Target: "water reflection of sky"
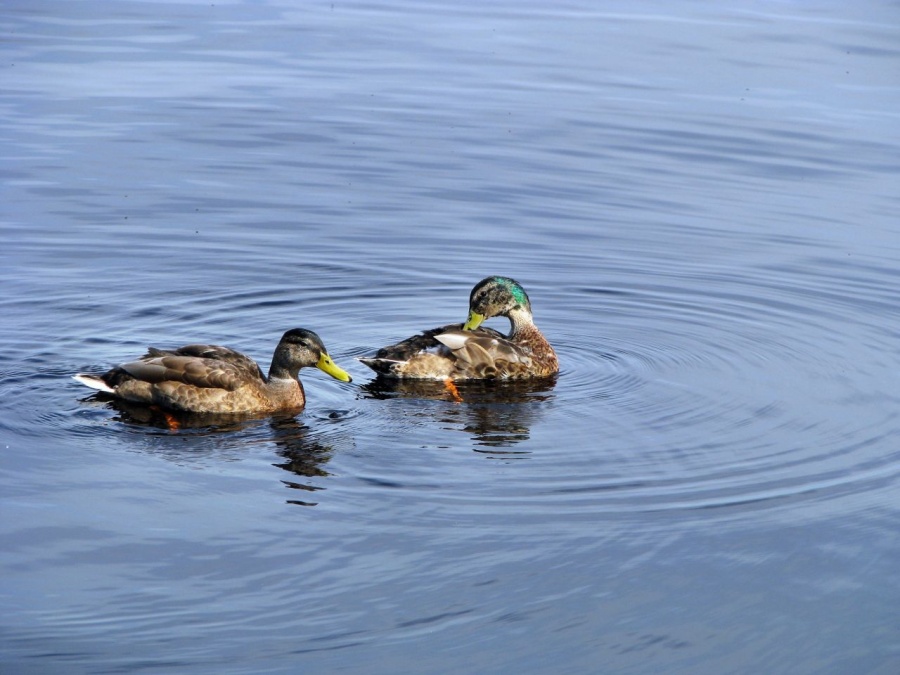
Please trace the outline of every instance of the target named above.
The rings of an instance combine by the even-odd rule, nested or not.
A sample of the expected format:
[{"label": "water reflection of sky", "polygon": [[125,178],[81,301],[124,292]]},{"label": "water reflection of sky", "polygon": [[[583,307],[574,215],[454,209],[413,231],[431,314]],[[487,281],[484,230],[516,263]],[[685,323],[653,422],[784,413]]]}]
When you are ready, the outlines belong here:
[{"label": "water reflection of sky", "polygon": [[[481,672],[646,672],[895,672],[897,415],[896,411],[898,94],[895,7],[876,3],[603,4],[346,3],[13,2],[2,21],[5,40],[0,270],[0,463],[1,595],[6,606],[0,663],[12,670],[172,668],[185,672],[403,671]],[[91,399],[68,379],[72,372],[105,368],[154,346],[211,341],[235,347],[266,363],[278,336],[294,325],[315,329],[355,381],[347,385],[303,371],[309,407],[297,418],[202,421],[174,432],[147,413]],[[353,358],[428,327],[464,319],[471,284],[495,272],[517,277],[530,293],[538,323],[560,353],[561,376],[547,388],[464,387],[462,404],[438,390],[380,382]]]}]

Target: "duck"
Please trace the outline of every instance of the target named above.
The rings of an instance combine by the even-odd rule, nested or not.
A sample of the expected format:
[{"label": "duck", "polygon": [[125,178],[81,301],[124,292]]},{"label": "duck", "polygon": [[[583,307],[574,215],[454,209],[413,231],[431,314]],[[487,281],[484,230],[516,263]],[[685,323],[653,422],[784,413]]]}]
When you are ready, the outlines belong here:
[{"label": "duck", "polygon": [[[489,276],[477,283],[470,292],[468,317],[465,323],[448,325],[428,330],[378,350],[374,356],[358,359],[381,376],[403,379],[430,379],[448,382],[471,380],[505,380],[552,377],[559,372],[559,363],[556,353],[534,322],[530,299],[520,283],[506,276]],[[510,322],[510,333],[506,335],[481,325],[484,321],[495,316],[507,317]]]},{"label": "duck", "polygon": [[271,413],[302,409],[306,401],[304,389],[298,375],[301,368],[315,366],[341,382],[352,382],[352,377],[332,360],[319,336],[311,330],[296,327],[284,333],[275,350],[267,377],[253,359],[231,348],[215,345],[193,344],[170,350],[151,348],[140,358],[117,366],[102,374],[78,373],[72,377],[86,386],[117,398],[158,407],[166,410],[189,413]]}]

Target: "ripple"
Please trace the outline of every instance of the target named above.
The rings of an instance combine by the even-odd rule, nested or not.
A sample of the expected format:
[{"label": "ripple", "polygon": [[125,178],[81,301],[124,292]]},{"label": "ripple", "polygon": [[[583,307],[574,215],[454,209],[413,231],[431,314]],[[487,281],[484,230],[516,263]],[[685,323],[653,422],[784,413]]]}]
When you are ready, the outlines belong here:
[{"label": "ripple", "polygon": [[[875,354],[891,349],[897,332],[883,323],[898,316],[891,303],[896,275],[888,266],[821,265],[811,259],[792,265],[762,265],[731,274],[714,267],[675,276],[649,265],[613,286],[528,284],[538,320],[560,355],[561,373],[551,385],[526,388],[465,385],[463,405],[428,384],[385,385],[352,359],[382,344],[464,314],[469,282],[449,284],[412,270],[359,291],[346,280],[373,273],[366,264],[313,266],[314,282],[302,289],[268,284],[246,289],[220,289],[155,307],[127,307],[110,322],[133,327],[117,336],[99,335],[79,348],[101,367],[135,350],[151,321],[174,320],[174,335],[190,342],[210,333],[208,316],[229,317],[216,325],[217,341],[249,352],[262,362],[280,332],[291,325],[307,325],[320,332],[335,359],[353,372],[355,382],[349,386],[303,371],[309,401],[301,431],[284,431],[260,421],[197,425],[196,439],[210,438],[225,456],[262,443],[284,457],[280,466],[307,480],[285,479],[294,489],[319,490],[322,464],[343,465],[339,452],[369,449],[376,458],[385,446],[442,452],[464,445],[484,459],[525,462],[532,468],[518,480],[515,473],[485,494],[485,486],[453,475],[450,462],[440,484],[449,493],[435,500],[460,513],[532,511],[551,521],[593,515],[629,519],[641,513],[729,514],[797,512],[817,504],[868,503],[864,494],[896,483],[898,456],[883,449],[898,420],[882,406],[866,407],[859,403],[874,372],[853,372],[853,358],[871,364]],[[19,435],[113,437],[135,421],[78,398],[81,390],[68,385],[66,400],[54,410],[29,411],[2,424]],[[0,378],[0,393],[8,396],[19,386],[35,387],[57,401],[71,371],[89,368],[89,363],[54,368],[55,350],[40,348]],[[421,459],[393,469],[406,476],[395,490],[433,492],[434,461]],[[352,474],[369,477],[349,500],[370,500],[377,486],[397,481],[365,461]],[[131,431],[154,448],[166,446],[167,429]],[[50,303],[70,303],[69,297],[49,298]],[[163,346],[181,339],[147,340]],[[540,474],[540,490],[529,487]],[[358,403],[347,408],[348,394]]]},{"label": "ripple", "polygon": [[[846,415],[847,378],[848,348],[855,343],[854,325],[845,321],[848,308],[868,308],[863,288],[882,312],[891,270],[880,269],[881,280],[850,284],[842,277],[860,273],[806,264],[776,270],[770,265],[730,275],[714,270],[676,279],[664,286],[641,283],[622,293],[587,287],[552,292],[535,311],[560,355],[561,371],[551,399],[510,406],[498,425],[498,411],[444,401],[363,408],[363,420],[376,434],[399,428],[424,430],[409,439],[440,451],[459,442],[433,433],[434,425],[467,436],[474,452],[496,459],[526,458],[531,467],[524,481],[541,474],[541,489],[532,489],[512,476],[485,495],[482,487],[444,475],[446,508],[464,514],[538,512],[549,521],[596,516],[630,520],[648,513],[701,520],[711,517],[740,520],[752,514],[810,514],[872,503],[871,493],[896,483],[900,462],[897,452],[884,453],[885,440],[898,430],[897,416],[882,409],[855,416]],[[388,313],[394,302],[390,293],[368,293],[362,321]],[[428,468],[405,467],[408,479],[394,489],[431,491]],[[427,393],[412,389],[400,394],[365,384],[362,399],[429,398]],[[508,433],[485,434],[485,417]],[[887,333],[872,344],[870,333],[866,349],[887,346]]]},{"label": "ripple", "polygon": [[[332,252],[305,266],[302,283],[268,273],[266,242],[277,241],[282,225],[270,222],[234,272],[241,282],[222,285],[203,269],[181,280],[189,290],[135,305],[131,299],[143,280],[136,279],[108,292],[103,302],[88,302],[62,288],[43,296],[48,308],[77,318],[69,330],[82,330],[83,314],[105,313],[110,332],[99,329],[79,346],[72,367],[55,367],[56,347],[34,348],[24,361],[34,369],[9,369],[0,383],[2,394],[29,383],[53,396],[70,371],[103,367],[149,344],[164,346],[204,339],[239,348],[265,364],[279,334],[292,325],[316,329],[334,358],[355,376],[352,386],[333,382],[312,371],[302,373],[311,404],[301,417],[317,428],[295,443],[295,465],[304,466],[305,446],[335,462],[334,448],[369,449],[378,457],[383,448],[446,451],[462,445],[481,457],[530,465],[532,470],[485,497],[481,485],[449,479],[448,508],[476,511],[486,498],[494,510],[531,508],[561,518],[592,513],[623,517],[636,513],[779,509],[779,505],[859,498],[872,482],[894,480],[898,456],[882,449],[898,422],[884,407],[860,404],[870,390],[893,395],[874,363],[890,369],[899,316],[894,268],[869,261],[836,260],[811,241],[795,235],[776,244],[805,249],[806,257],[731,268],[708,260],[674,265],[668,255],[654,255],[654,241],[671,240],[670,224],[655,224],[659,231],[645,234],[641,260],[610,258],[598,275],[595,256],[573,250],[556,258],[561,270],[529,275],[529,268],[547,270],[541,259],[542,230],[526,233],[528,244],[512,261],[514,270],[497,270],[490,251],[469,256],[477,272],[462,273],[446,263],[429,264],[393,247],[397,243],[372,233],[370,251],[348,262],[337,261]],[[517,275],[532,295],[537,320],[560,354],[561,373],[548,389],[466,385],[463,405],[427,384],[384,385],[352,358],[424,328],[464,317],[470,285],[484,274],[497,271]],[[105,409],[78,405],[71,398],[56,411],[31,412],[4,424],[18,433],[81,437],[120,431],[113,423],[96,432]],[[235,434],[233,445],[285,442],[264,424],[218,424],[214,435]],[[726,248],[717,229],[694,226],[685,231],[696,247]],[[394,468],[410,475],[402,490],[431,485],[432,466]],[[381,261],[388,250],[396,254],[398,265],[386,272]],[[758,244],[752,234],[727,245]],[[541,474],[541,490],[530,489],[535,474]],[[22,305],[7,300],[9,310],[22,311]],[[363,488],[358,499],[373,497]]]},{"label": "ripple", "polygon": [[[900,420],[896,382],[900,331],[897,252],[895,16],[847,3],[682,4],[605,7],[582,1],[535,10],[511,1],[486,9],[469,3],[308,3],[165,3],[135,3],[20,4],[8,13],[7,103],[0,112],[11,167],[6,183],[0,377],[5,576],[15,608],[3,629],[13,669],[205,672],[274,672],[301,658],[311,672],[389,670],[414,658],[421,672],[533,671],[553,660],[560,671],[652,669],[692,672],[779,662],[785,672],[853,660],[873,669],[894,657],[895,572]],[[294,325],[315,329],[354,383],[303,372],[310,404],[297,416],[209,422],[172,432],[86,395],[70,373],[107,367],[146,348],[209,341],[241,349],[265,365],[280,334]],[[496,272],[519,278],[531,294],[538,323],[558,349],[563,372],[547,391],[472,387],[460,403],[434,392],[385,387],[352,358],[418,330],[464,318],[471,283]]]}]

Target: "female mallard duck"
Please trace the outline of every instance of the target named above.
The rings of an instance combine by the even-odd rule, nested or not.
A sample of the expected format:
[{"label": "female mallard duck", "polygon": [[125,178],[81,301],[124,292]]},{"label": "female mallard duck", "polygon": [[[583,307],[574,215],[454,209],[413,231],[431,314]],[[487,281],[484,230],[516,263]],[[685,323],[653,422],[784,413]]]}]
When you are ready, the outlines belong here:
[{"label": "female mallard duck", "polygon": [[298,378],[299,369],[314,365],[340,381],[351,382],[351,377],[333,362],[319,336],[312,331],[296,328],[284,334],[275,350],[267,378],[254,360],[241,353],[226,347],[196,344],[173,350],[162,350],[151,347],[144,356],[98,375],[82,373],[72,377],[87,386],[129,401],[160,406],[165,409],[194,413],[265,413],[303,408],[305,401],[304,389]]},{"label": "female mallard duck", "polygon": [[[509,277],[493,276],[482,280],[471,290],[468,319],[465,324],[454,324],[426,331],[393,345],[380,349],[374,357],[359,359],[381,375],[400,378],[456,380],[477,379],[519,379],[551,376],[559,371],[558,360],[552,347],[534,323],[529,298],[520,284]],[[484,320],[495,316],[506,316],[511,322],[511,332],[507,337],[492,329],[479,327]]]}]

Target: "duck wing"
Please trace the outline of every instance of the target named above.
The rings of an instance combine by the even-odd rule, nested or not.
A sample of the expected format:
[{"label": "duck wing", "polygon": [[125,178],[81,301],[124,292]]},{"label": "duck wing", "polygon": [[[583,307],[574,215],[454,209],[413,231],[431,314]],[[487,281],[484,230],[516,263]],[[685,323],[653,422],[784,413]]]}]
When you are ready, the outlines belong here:
[{"label": "duck wing", "polygon": [[147,354],[141,358],[141,360],[154,357],[170,355],[192,357],[217,360],[231,365],[250,374],[261,372],[256,362],[244,354],[231,348],[217,345],[197,344],[191,344],[172,350],[163,350],[150,347]]},{"label": "duck wing", "polygon": [[266,380],[258,365],[246,355],[226,347],[199,344],[189,345],[173,350],[162,350],[151,347],[146,354],[138,360],[122,364],[119,368],[135,379],[154,384],[164,382],[176,382],[200,388],[215,388],[233,391],[248,384],[261,384]]},{"label": "duck wing", "polygon": [[[441,335],[462,332],[462,323],[456,323],[427,330],[397,343],[379,349],[374,356],[358,359],[363,363],[379,373],[392,376],[423,377],[433,377],[439,379],[452,375],[455,359],[453,353],[437,337]],[[502,334],[490,328],[483,328],[466,334],[478,334],[497,339],[504,339]]]},{"label": "duck wing", "polygon": [[434,335],[435,339],[449,349],[456,362],[457,377],[475,378],[479,379],[519,377],[528,372],[532,364],[532,358],[529,350],[512,342],[494,330],[478,329],[471,331],[453,329]]}]

